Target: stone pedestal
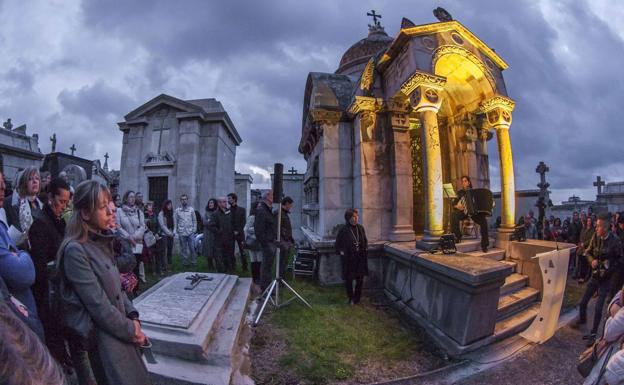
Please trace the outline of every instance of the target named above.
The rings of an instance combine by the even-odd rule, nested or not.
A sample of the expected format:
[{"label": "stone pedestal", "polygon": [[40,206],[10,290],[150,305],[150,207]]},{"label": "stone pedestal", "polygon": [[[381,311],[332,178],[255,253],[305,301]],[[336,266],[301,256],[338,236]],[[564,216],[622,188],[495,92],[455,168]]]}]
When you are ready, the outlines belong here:
[{"label": "stone pedestal", "polygon": [[249,295],[251,280],[229,275],[198,273],[210,278],[210,281],[202,281],[192,290],[184,289],[192,282],[186,278],[196,273],[181,273],[162,280],[135,300],[135,305],[140,314],[143,330],[153,344],[152,350],[156,359],[156,364],[147,363],[148,370],[153,376],[165,378],[192,384],[229,384],[232,372],[236,366],[235,359],[239,334]]},{"label": "stone pedestal", "polygon": [[426,329],[436,342],[452,354],[461,354],[476,347],[479,341],[493,334],[497,318],[497,311],[500,289],[512,269],[509,265],[490,259],[458,254],[454,255],[429,254],[415,249],[407,243],[385,245],[385,255],[388,259],[384,283],[385,293],[399,309]]}]

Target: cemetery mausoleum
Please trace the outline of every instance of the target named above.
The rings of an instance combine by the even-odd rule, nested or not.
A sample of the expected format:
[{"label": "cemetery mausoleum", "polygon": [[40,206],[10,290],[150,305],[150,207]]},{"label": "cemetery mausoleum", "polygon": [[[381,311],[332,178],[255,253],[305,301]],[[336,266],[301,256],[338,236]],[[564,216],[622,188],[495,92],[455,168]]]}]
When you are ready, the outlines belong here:
[{"label": "cemetery mausoleum", "polygon": [[[308,163],[304,183],[305,198],[303,231],[308,244],[319,252],[319,280],[326,284],[342,282],[340,258],[333,252],[334,238],[343,222],[345,209],[352,207],[358,209],[369,240],[369,288],[382,290],[401,311],[420,324],[451,353],[462,353],[525,329],[538,313],[544,290],[536,253],[554,249],[548,242],[516,242],[511,240],[515,225],[514,166],[509,132],[515,103],[507,94],[502,72],[509,66],[496,52],[467,28],[446,14],[436,23],[417,25],[404,18],[398,35],[390,38],[377,20],[369,26],[369,35],[347,49],[334,73],[311,72],[308,76],[304,95],[301,140],[298,148]],[[495,141],[500,157],[495,159],[500,171],[500,204],[501,226],[490,242],[490,251],[482,252],[476,240],[462,242],[453,256],[429,253],[448,229],[451,204],[443,195],[443,184],[450,183],[459,190],[461,177],[468,174],[475,187],[490,188],[488,141]],[[472,226],[464,226],[467,238],[477,233]]]}]

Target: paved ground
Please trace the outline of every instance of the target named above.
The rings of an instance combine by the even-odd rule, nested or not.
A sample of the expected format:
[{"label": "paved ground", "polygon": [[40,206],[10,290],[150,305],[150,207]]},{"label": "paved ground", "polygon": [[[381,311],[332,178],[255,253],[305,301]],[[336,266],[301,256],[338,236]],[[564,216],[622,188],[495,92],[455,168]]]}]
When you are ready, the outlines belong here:
[{"label": "paved ground", "polygon": [[585,348],[584,342],[581,338],[581,332],[566,326],[558,331],[555,336],[544,344],[535,346],[521,353],[514,359],[504,363],[486,372],[460,382],[466,385],[481,385],[494,384],[498,385],[533,384],[580,384],[583,380],[576,370],[576,364],[578,356]]}]

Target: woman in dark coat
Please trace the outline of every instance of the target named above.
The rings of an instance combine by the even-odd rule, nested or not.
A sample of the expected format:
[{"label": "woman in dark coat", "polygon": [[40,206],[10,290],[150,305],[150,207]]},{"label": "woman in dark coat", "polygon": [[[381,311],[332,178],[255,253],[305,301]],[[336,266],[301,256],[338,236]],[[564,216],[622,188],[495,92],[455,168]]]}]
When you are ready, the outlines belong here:
[{"label": "woman in dark coat", "polygon": [[[340,230],[337,235],[335,247],[337,252],[342,257],[343,276],[350,305],[357,304],[360,302],[363,285],[364,276],[368,275],[367,254],[367,240],[364,228],[357,223],[359,218],[357,209],[348,209],[345,213],[345,218],[346,224]],[[355,280],[355,289],[352,287]]]},{"label": "woman in dark coat", "polygon": [[202,253],[207,259],[208,263],[208,267],[213,270],[216,268],[215,257],[215,234],[211,230],[211,222],[215,220],[213,216],[217,207],[217,200],[214,198],[210,198],[206,206],[205,211],[203,218],[203,232],[202,249]]},{"label": "woman in dark coat", "polygon": [[[77,186],[74,196],[74,209],[67,227],[66,237],[62,245],[58,263],[64,278],[75,291],[93,322],[95,330],[94,347],[89,348],[87,360],[73,360],[81,365],[76,372],[86,373],[85,366],[90,366],[98,385],[145,385],[151,383],[148,373],[139,351],[139,346],[146,344],[147,339],[141,330],[138,313],[121,288],[118,271],[113,254],[113,236],[108,232],[113,214],[109,205],[110,193],[107,188],[96,181],[86,181]],[[82,378],[81,383],[91,383],[88,379]]]},{"label": "woman in dark coat", "polygon": [[70,186],[66,181],[60,178],[55,178],[48,184],[47,195],[42,212],[35,220],[29,229],[29,238],[31,246],[31,257],[34,263],[36,276],[32,291],[36,302],[38,313],[44,328],[46,337],[46,344],[54,358],[65,367],[69,365],[69,358],[65,348],[65,344],[60,332],[58,314],[55,314],[55,309],[50,309],[49,296],[49,288],[48,263],[54,261],[64,236],[66,224],[62,215],[70,199]]}]

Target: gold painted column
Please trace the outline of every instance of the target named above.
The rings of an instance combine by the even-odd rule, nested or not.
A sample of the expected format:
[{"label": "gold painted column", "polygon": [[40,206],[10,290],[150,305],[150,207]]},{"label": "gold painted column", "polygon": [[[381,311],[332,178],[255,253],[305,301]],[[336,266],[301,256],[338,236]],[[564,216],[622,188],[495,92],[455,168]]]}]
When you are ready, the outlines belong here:
[{"label": "gold painted column", "polygon": [[444,232],[443,221],[444,202],[443,197],[442,162],[440,141],[437,114],[441,105],[441,93],[446,82],[445,78],[425,73],[416,72],[401,86],[401,91],[406,95],[410,95],[410,101],[413,109],[417,112],[421,122],[421,135],[423,150],[425,193],[425,225],[423,241],[428,242],[436,242]]},{"label": "gold painted column", "polygon": [[509,133],[509,129],[512,122],[512,112],[515,106],[515,102],[507,97],[497,95],[481,103],[480,109],[486,116],[487,125],[495,129],[499,154],[500,166],[501,200],[501,223],[500,232],[513,232],[515,225],[515,183],[511,143]]}]

